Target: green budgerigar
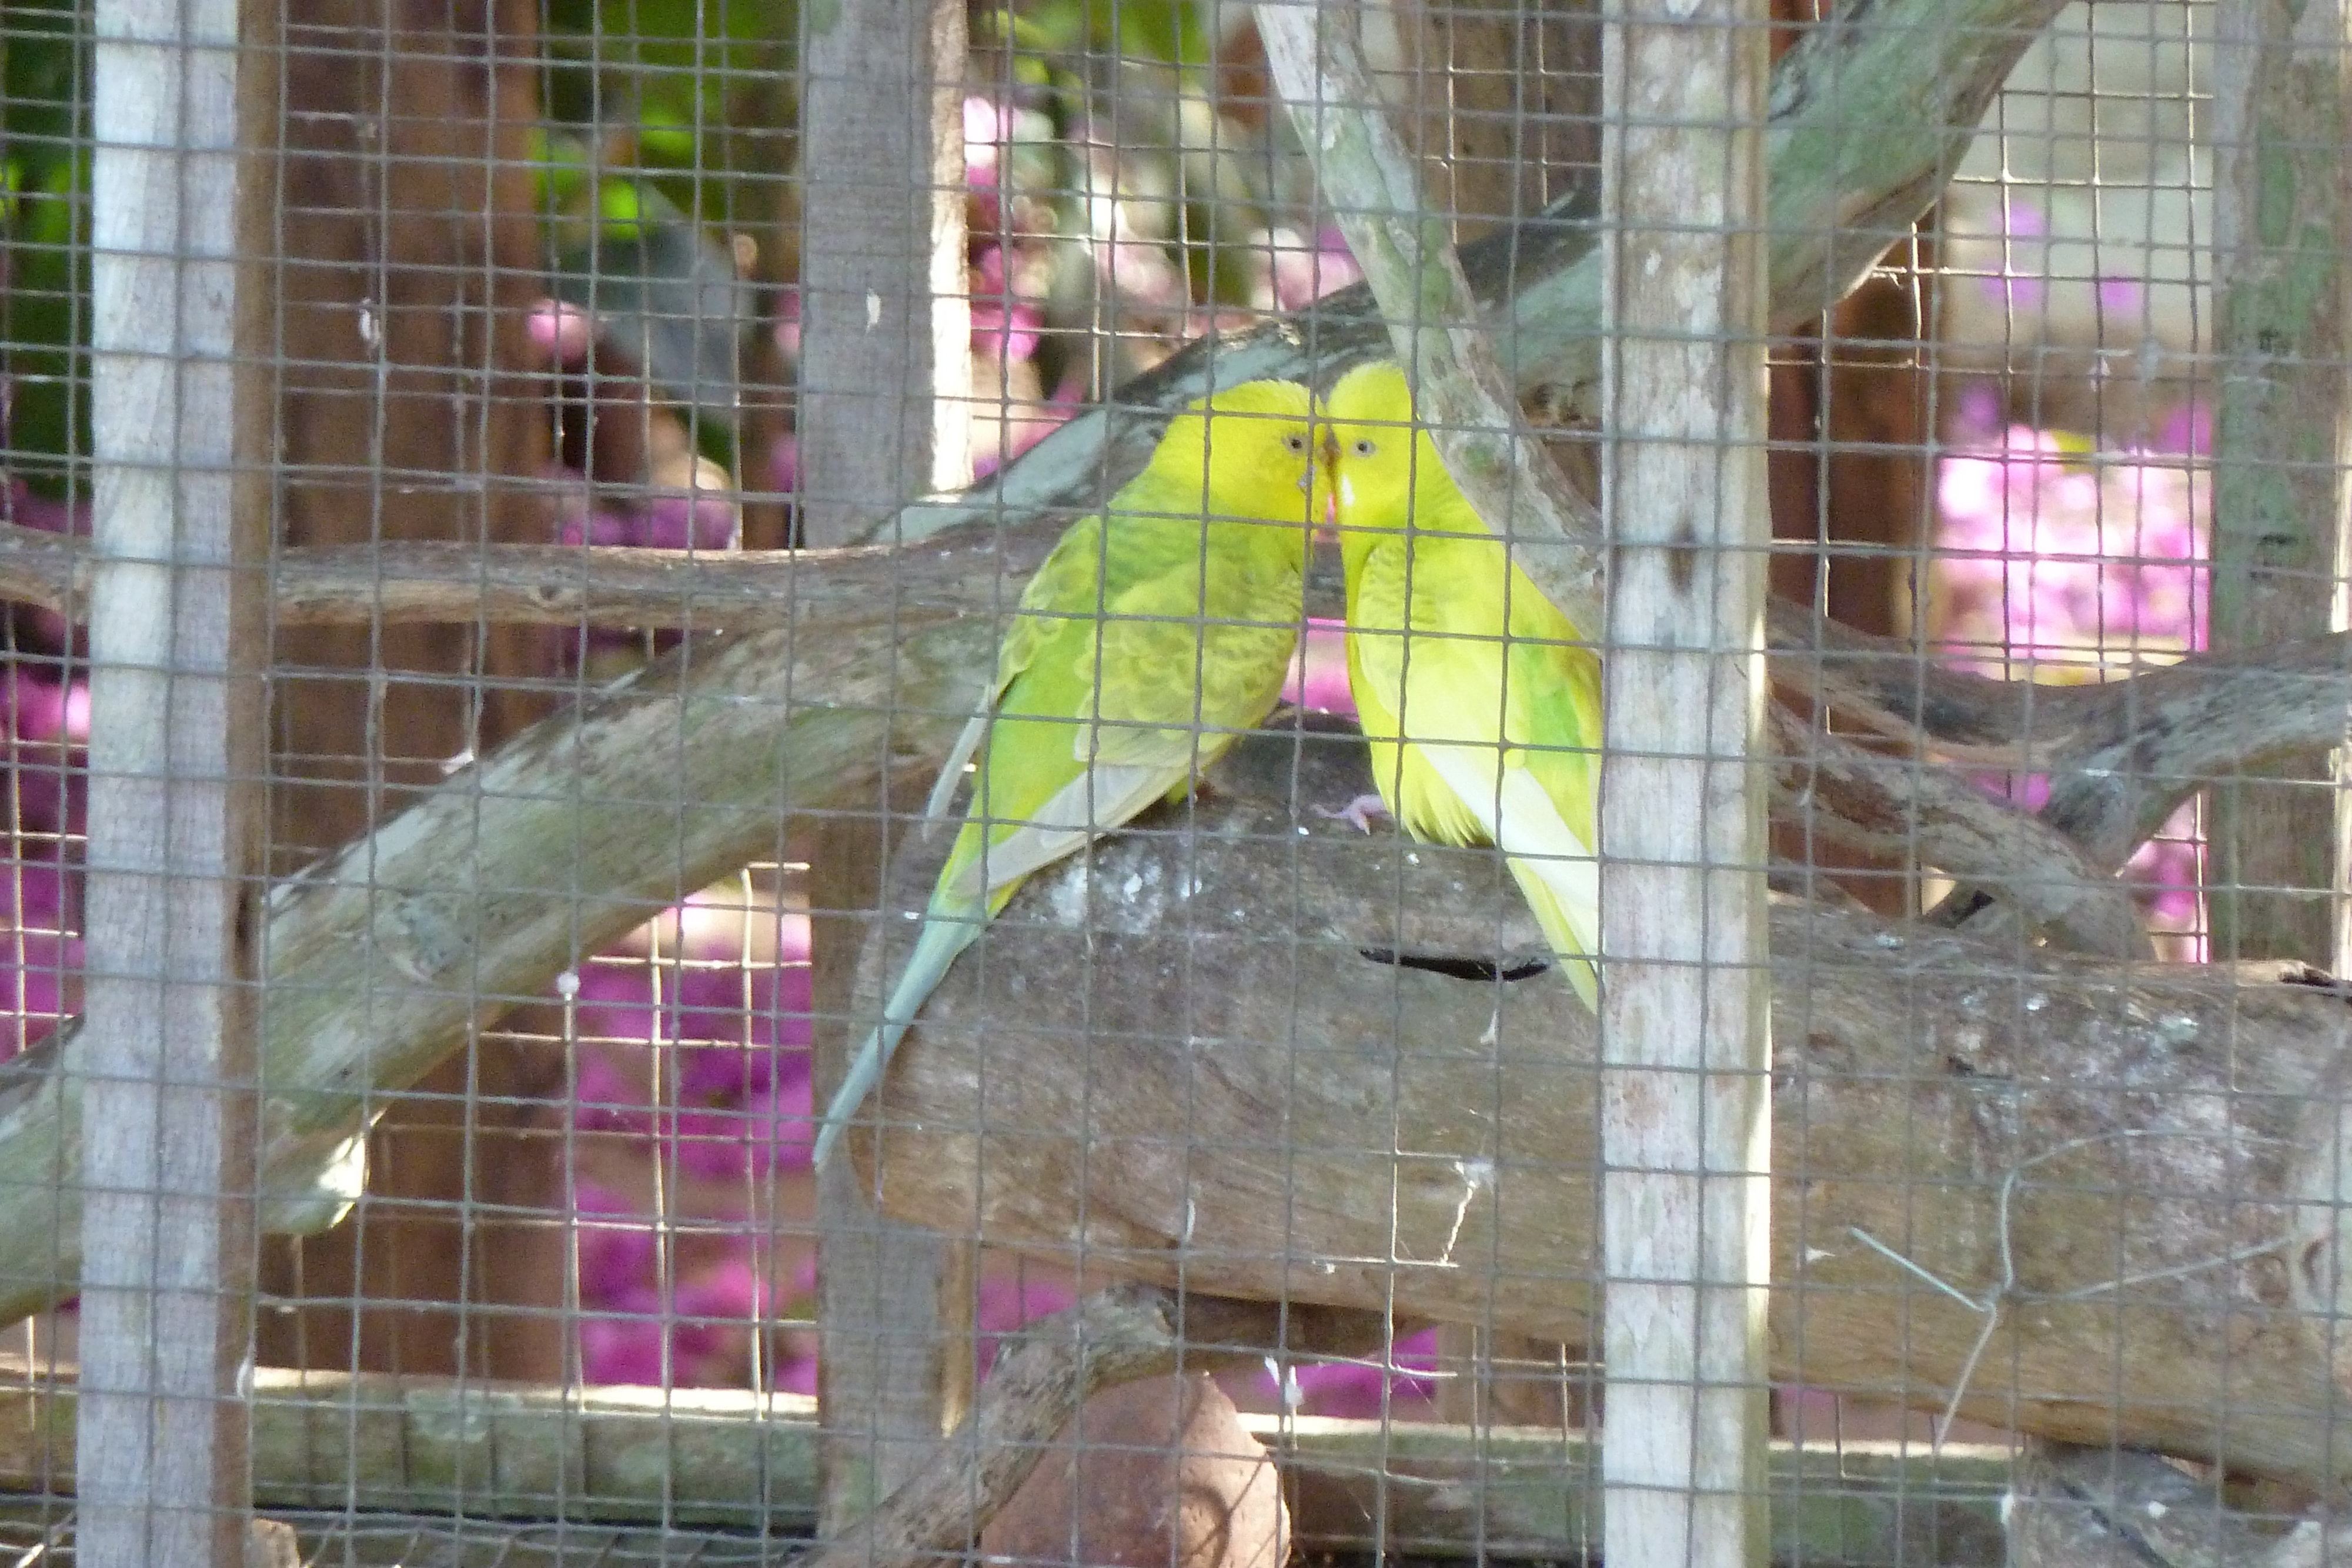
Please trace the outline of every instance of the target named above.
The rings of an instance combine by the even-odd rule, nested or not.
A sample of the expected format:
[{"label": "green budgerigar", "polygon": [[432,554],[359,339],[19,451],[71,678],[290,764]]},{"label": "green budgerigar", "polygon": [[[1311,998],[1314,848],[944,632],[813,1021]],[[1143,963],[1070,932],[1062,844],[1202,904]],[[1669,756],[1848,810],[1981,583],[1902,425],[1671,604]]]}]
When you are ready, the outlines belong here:
[{"label": "green budgerigar", "polygon": [[1381,362],[1350,371],[1329,392],[1337,517],[1345,573],[1348,674],[1382,800],[1406,831],[1427,841],[1497,845],[1579,997],[1596,1011],[1599,896],[1594,788],[1601,738],[1601,667],[1577,629],[1509,559],[1505,542],[1487,530],[1453,482],[1427,431],[1413,428],[1411,389],[1398,366]]},{"label": "green budgerigar", "polygon": [[1309,392],[1297,383],[1262,380],[1195,402],[1171,422],[1143,471],[1116,494],[1103,514],[1080,520],[1066,533],[1026,589],[1000,650],[992,706],[968,725],[932,792],[931,813],[941,815],[975,756],[969,811],[937,881],[911,955],[827,1110],[812,1154],[822,1164],[940,978],[1030,874],[1125,823],[1160,798],[1181,799],[1197,775],[1271,710],[1288,674],[1301,618],[1304,570],[1327,499],[1328,466]]}]

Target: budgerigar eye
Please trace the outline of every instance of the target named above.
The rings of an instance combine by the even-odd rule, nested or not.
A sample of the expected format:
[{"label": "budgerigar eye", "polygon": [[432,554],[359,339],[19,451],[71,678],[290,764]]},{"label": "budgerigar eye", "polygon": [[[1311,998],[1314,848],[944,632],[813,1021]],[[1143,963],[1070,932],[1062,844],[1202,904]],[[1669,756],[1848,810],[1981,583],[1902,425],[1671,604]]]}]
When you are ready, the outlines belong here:
[{"label": "budgerigar eye", "polygon": [[1376,451],[1375,444],[1370,438],[1360,438],[1352,444],[1351,452],[1359,457],[1369,457],[1374,455]]},{"label": "budgerigar eye", "polygon": [[1284,436],[1284,444],[1286,450],[1294,455],[1304,455],[1307,448],[1307,438],[1302,434],[1293,432]]}]

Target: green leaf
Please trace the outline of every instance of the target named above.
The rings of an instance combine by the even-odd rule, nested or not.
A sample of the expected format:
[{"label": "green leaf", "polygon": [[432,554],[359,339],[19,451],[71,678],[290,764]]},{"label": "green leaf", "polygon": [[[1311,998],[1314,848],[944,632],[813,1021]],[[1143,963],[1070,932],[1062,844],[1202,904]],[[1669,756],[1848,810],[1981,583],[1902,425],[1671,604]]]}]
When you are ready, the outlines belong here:
[{"label": "green leaf", "polygon": [[0,244],[5,244],[5,310],[0,310],[0,340],[6,342],[8,471],[51,494],[63,494],[69,460],[89,451],[87,396],[88,184],[87,44],[77,35],[83,17],[76,4],[10,4],[6,9],[9,36],[0,55],[0,146],[6,147],[8,200],[0,211]]},{"label": "green leaf", "polygon": [[638,237],[646,193],[639,183],[627,179],[609,176],[599,183],[597,203],[598,234],[608,243],[629,243]]}]

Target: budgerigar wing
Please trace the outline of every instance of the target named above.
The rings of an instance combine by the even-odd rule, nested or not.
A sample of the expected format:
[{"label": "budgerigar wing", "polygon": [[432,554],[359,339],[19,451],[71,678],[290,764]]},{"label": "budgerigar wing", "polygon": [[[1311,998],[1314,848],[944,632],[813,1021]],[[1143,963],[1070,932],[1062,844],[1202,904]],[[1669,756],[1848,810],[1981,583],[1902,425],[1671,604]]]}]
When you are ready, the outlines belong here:
[{"label": "budgerigar wing", "polygon": [[1072,624],[1072,617],[1091,616],[1101,600],[1113,563],[1106,559],[1103,518],[1098,515],[1082,518],[1066,529],[1024,588],[1000,646],[994,678],[984,706],[967,722],[937,778],[925,809],[928,818],[944,819],[968,766],[981,747],[1007,686],[1034,663],[1041,651]]},{"label": "budgerigar wing", "polygon": [[1601,670],[1594,655],[1579,643],[1578,629],[1516,570],[1513,577],[1505,719],[1509,738],[1520,749],[1517,758],[1551,799],[1563,821],[1590,845],[1595,836],[1595,781],[1601,743]]},{"label": "budgerigar wing", "polygon": [[1100,728],[1076,738],[1078,756],[1102,763],[1171,769],[1171,785],[1261,720],[1277,700],[1297,639],[1296,613],[1276,595],[1249,593],[1217,580],[1231,574],[1213,565],[1209,573],[1211,593],[1199,591],[1200,576],[1191,571],[1139,584],[1121,596],[1101,634],[1097,703]]},{"label": "budgerigar wing", "polygon": [[[1022,771],[1050,788],[1038,795],[1013,785],[1007,809],[1015,819],[958,882],[958,892],[985,897],[1130,820],[1216,755],[1271,707],[1286,674],[1296,624],[1276,624],[1265,604],[1236,605],[1246,594],[1216,565],[1207,571],[1214,596],[1203,601],[1201,533],[1192,525],[1119,518],[1099,577],[1089,575],[1087,609],[1024,616],[1024,665],[1002,695],[993,723],[1033,732],[1015,744],[1034,748]],[[1057,785],[1049,785],[1055,754],[1071,772]],[[1250,612],[1266,617],[1265,624],[1228,624]],[[1066,594],[1030,607],[1066,609]]]},{"label": "budgerigar wing", "polygon": [[1370,690],[1356,692],[1360,706],[1369,694],[1376,698],[1381,711],[1393,722],[1402,710],[1407,666],[1406,640],[1406,552],[1401,542],[1384,542],[1368,553],[1360,568],[1354,600],[1351,604],[1349,651],[1360,681]]}]

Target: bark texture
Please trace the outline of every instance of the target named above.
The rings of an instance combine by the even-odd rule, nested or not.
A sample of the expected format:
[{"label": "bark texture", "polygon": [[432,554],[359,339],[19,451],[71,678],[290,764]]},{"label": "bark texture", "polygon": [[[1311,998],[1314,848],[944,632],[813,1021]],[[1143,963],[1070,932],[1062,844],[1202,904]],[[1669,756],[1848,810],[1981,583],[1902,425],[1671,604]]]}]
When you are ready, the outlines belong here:
[{"label": "bark texture", "polygon": [[[1595,1333],[1597,1072],[1591,1020],[1539,963],[1544,946],[1492,854],[1369,840],[1324,817],[1369,782],[1352,739],[1315,734],[1247,743],[1189,817],[1174,809],[1027,887],[939,990],[881,1093],[881,1164],[866,1134],[852,1141],[888,1213],[1085,1267],[1228,1294],[1392,1310],[1582,1343]],[[2171,967],[2069,959],[1810,905],[1774,910],[1776,1223],[1771,1353],[1775,1378],[1901,1400],[2055,1437],[2166,1448],[2256,1472],[2314,1479],[2343,1464],[2327,1433],[2347,1412],[2330,1328],[2340,1242],[2338,1083],[2352,1014],[2336,989],[2278,982],[2277,970]],[[870,953],[862,1016],[896,946]],[[919,898],[929,869],[909,862],[898,898]],[[1945,1281],[1969,1306],[1891,1256]]]}]

